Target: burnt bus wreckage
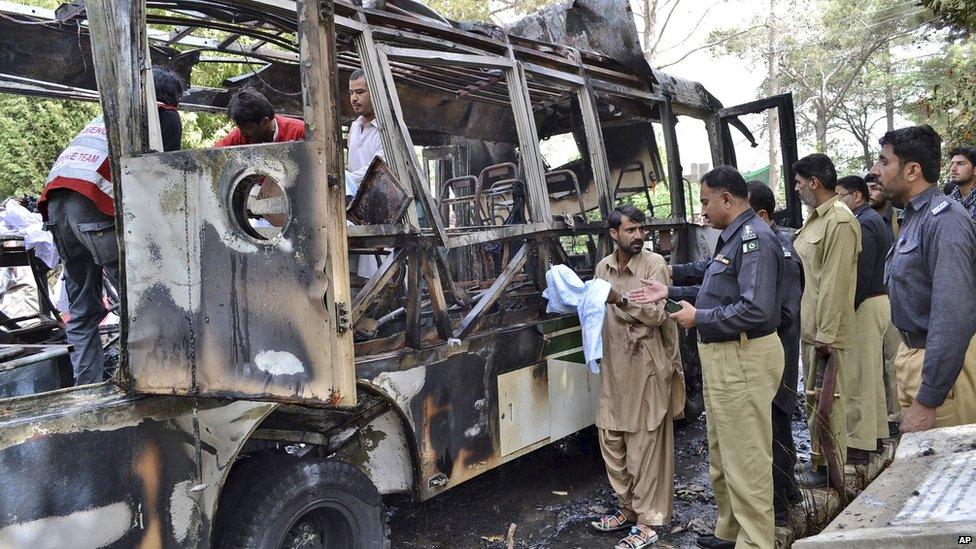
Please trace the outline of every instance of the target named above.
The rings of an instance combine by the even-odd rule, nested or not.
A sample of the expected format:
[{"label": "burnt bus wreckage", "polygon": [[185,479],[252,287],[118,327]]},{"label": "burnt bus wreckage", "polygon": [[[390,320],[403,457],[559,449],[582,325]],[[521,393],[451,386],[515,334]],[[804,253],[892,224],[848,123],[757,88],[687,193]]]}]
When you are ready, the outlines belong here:
[{"label": "burnt bus wreckage", "polygon": [[[707,230],[690,221],[694,201],[678,148],[679,116],[703,122],[713,165],[736,162],[730,125],[752,140],[738,116],[777,108],[785,167],[796,158],[792,103],[788,94],[726,109],[700,85],[650,69],[642,59],[626,1],[582,0],[545,10],[508,28],[451,22],[412,0],[363,5],[319,0],[87,0],[48,11],[0,1],[0,92],[102,102],[109,133],[123,274],[120,292],[120,368],[110,382],[74,388],[56,380],[56,361],[36,354],[1,363],[0,450],[0,545],[128,545],[280,547],[309,542],[336,547],[385,545],[387,536],[380,494],[406,492],[422,500],[592,424],[599,382],[584,366],[577,318],[547,315],[541,293],[550,264],[566,263],[585,276],[610,249],[605,218],[615,205],[637,194],[656,204],[647,223],[656,250],[679,262],[710,255]],[[222,112],[232,90],[249,85],[265,93],[282,112],[305,118],[307,141],[161,153],[148,68],[167,65],[186,77],[201,63],[233,63],[252,68],[218,88],[191,87],[181,109]],[[353,202],[344,202],[342,128],[352,120],[344,85],[355,68],[365,70],[387,157],[373,162]],[[690,418],[701,414],[700,372],[691,332],[683,348]],[[26,364],[54,381],[46,392],[9,390],[11,376]],[[349,267],[361,257],[377,257],[379,268],[368,280]],[[576,152],[551,165],[541,148],[549,141]],[[786,224],[799,225],[799,205],[791,194],[782,215]],[[250,191],[268,179],[276,182],[277,195]]]}]

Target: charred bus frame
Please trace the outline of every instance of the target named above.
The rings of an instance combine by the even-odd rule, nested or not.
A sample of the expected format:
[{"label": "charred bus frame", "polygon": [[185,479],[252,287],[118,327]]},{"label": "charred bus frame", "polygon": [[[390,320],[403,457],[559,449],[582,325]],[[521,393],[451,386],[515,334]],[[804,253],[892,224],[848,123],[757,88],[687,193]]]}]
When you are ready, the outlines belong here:
[{"label": "charred bus frame", "polygon": [[[710,254],[703,229],[689,222],[675,120],[681,113],[703,119],[714,164],[736,162],[730,128],[742,114],[778,108],[786,168],[796,156],[791,99],[786,95],[727,110],[701,86],[595,52],[508,33],[490,26],[453,24],[407,0],[369,7],[328,0],[87,1],[63,6],[53,14],[0,1],[0,42],[10,54],[0,66],[0,92],[100,101],[108,122],[123,263],[122,372],[111,382],[0,401],[0,465],[10,482],[0,486],[0,540],[77,534],[80,517],[93,517],[103,544],[131,544],[147,538],[164,544],[207,545],[224,534],[237,498],[246,497],[263,459],[291,470],[304,460],[355,465],[380,493],[408,492],[423,500],[591,424],[598,385],[582,364],[577,319],[545,315],[541,295],[548,265],[575,261],[585,271],[610,250],[605,219],[620,197],[653,178],[668,183],[671,215],[647,221],[660,251],[681,262]],[[307,123],[307,141],[159,154],[148,69],[155,62],[186,74],[197,62],[226,61],[231,57],[264,67],[227,83],[229,88],[252,85]],[[359,213],[395,212],[369,224],[347,225],[341,172],[343,100],[339,85],[355,67],[365,71],[387,157],[368,171],[366,186],[397,203],[363,202]],[[545,166],[539,147],[541,137],[570,133],[582,157],[576,165]],[[275,200],[234,202],[241,182],[254,175],[274,178],[283,190]],[[511,176],[495,188],[502,224],[485,207],[474,173],[496,168]],[[222,111],[229,90],[193,87],[183,101],[187,110]],[[351,289],[348,254],[383,256],[377,272]],[[259,212],[287,215],[289,221],[268,236],[235,222]],[[46,489],[22,490],[38,477],[99,487],[71,497]],[[490,119],[515,138],[473,153]],[[693,345],[683,346],[691,394],[699,377]],[[589,239],[581,260],[559,239],[574,236]],[[790,193],[784,216],[793,227],[799,223],[799,205]],[[447,172],[470,183],[467,193],[448,186]],[[74,51],[73,71],[52,61]],[[651,126],[659,124],[665,159]],[[432,123],[428,103],[442,110]],[[493,247],[496,260],[486,261],[485,246]],[[593,31],[592,45],[608,39]],[[196,35],[202,28],[219,37]]]}]

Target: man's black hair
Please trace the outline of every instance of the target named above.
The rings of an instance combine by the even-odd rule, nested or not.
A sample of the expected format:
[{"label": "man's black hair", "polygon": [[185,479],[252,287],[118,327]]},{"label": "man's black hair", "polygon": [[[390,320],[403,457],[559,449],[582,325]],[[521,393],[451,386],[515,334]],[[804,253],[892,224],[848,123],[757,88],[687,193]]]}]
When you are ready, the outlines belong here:
[{"label": "man's black hair", "polygon": [[861,193],[862,200],[866,202],[869,198],[869,191],[867,183],[864,178],[856,175],[850,175],[842,178],[837,181],[837,185],[849,192],[857,192]]},{"label": "man's black hair", "polygon": [[152,70],[156,101],[169,105],[178,106],[185,90],[187,89],[187,85],[183,78],[172,70],[160,67],[156,67]]},{"label": "man's black hair", "polygon": [[234,94],[230,100],[227,109],[228,117],[232,119],[237,125],[258,123],[265,118],[274,119],[275,113],[274,108],[270,102],[263,94],[252,88],[243,88]]},{"label": "man's black hair", "polygon": [[792,165],[793,171],[799,175],[807,179],[817,178],[826,189],[834,190],[837,182],[837,177],[834,165],[830,158],[821,153],[814,153],[798,160]]},{"label": "man's black hair", "polygon": [[608,219],[609,227],[618,231],[622,223],[622,219],[625,215],[631,222],[642,224],[645,222],[646,218],[645,214],[638,208],[629,204],[625,204],[615,208],[611,213]]},{"label": "man's black hair", "polygon": [[760,181],[748,181],[747,186],[750,205],[755,212],[765,210],[768,216],[772,218],[775,208],[775,198],[771,188]]},{"label": "man's black hair", "polygon": [[921,167],[922,173],[928,183],[934,183],[938,181],[941,167],[941,137],[930,125],[922,125],[897,129],[888,132],[879,140],[880,146],[890,145],[901,166],[905,166],[908,162],[917,162]]},{"label": "man's black hair", "polygon": [[976,147],[970,146],[957,146],[950,151],[949,157],[950,159],[955,156],[960,155],[964,156],[970,163],[976,166]]},{"label": "man's black hair", "polygon": [[349,80],[349,81],[353,81],[361,79],[365,80],[365,74],[363,70],[361,69],[355,69],[351,74]]},{"label": "man's black hair", "polygon": [[732,166],[726,165],[721,165],[704,174],[700,179],[701,183],[714,190],[720,190],[728,192],[733,196],[746,200],[748,199],[748,191],[746,183],[744,179],[737,169]]}]

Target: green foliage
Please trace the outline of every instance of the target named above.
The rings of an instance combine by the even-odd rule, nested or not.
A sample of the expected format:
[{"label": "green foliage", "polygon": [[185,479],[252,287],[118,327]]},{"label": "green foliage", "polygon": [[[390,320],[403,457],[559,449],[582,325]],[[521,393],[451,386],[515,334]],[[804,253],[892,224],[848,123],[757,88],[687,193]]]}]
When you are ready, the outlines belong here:
[{"label": "green foliage", "polygon": [[36,195],[40,193],[54,160],[80,130],[100,111],[97,104],[4,95],[0,95],[0,126],[3,130],[0,134],[0,197],[26,193]]},{"label": "green foliage", "polygon": [[972,0],[922,0],[922,4],[941,18],[944,23],[966,33],[976,32],[976,1]]},{"label": "green foliage", "polygon": [[922,63],[920,72],[921,78],[929,84],[924,95],[908,109],[915,121],[932,125],[943,138],[944,145],[948,147],[958,144],[973,144],[976,140],[976,45],[972,41],[947,45],[941,55],[929,59]]}]

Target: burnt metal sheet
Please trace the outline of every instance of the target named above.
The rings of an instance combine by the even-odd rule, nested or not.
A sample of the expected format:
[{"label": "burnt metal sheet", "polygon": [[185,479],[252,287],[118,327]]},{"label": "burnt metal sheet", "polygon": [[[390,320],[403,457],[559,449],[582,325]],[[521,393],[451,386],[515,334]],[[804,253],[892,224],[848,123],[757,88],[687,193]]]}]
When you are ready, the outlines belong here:
[{"label": "burnt metal sheet", "polygon": [[[322,221],[329,213],[323,145],[311,141],[156,154],[124,159],[122,173],[125,262],[129,326],[125,343],[134,389],[147,393],[209,395],[323,405],[351,405],[355,403],[355,366],[338,361],[335,321],[334,285],[345,282],[328,280],[330,253],[345,253],[344,234],[330,234]],[[239,188],[238,182],[255,178],[276,183],[285,198],[285,222],[282,228],[242,226],[241,204],[233,208],[235,195],[248,204],[256,197]]]},{"label": "burnt metal sheet", "polygon": [[358,224],[389,224],[398,222],[403,216],[412,199],[391,169],[381,157],[377,156],[368,167],[355,197],[347,210],[349,217]]},{"label": "burnt metal sheet", "polygon": [[240,401],[229,403],[203,399],[131,397],[106,386],[45,394],[17,411],[0,406],[0,510],[0,547],[211,547],[210,536],[221,487],[236,456],[251,430],[274,408],[274,404]]}]

